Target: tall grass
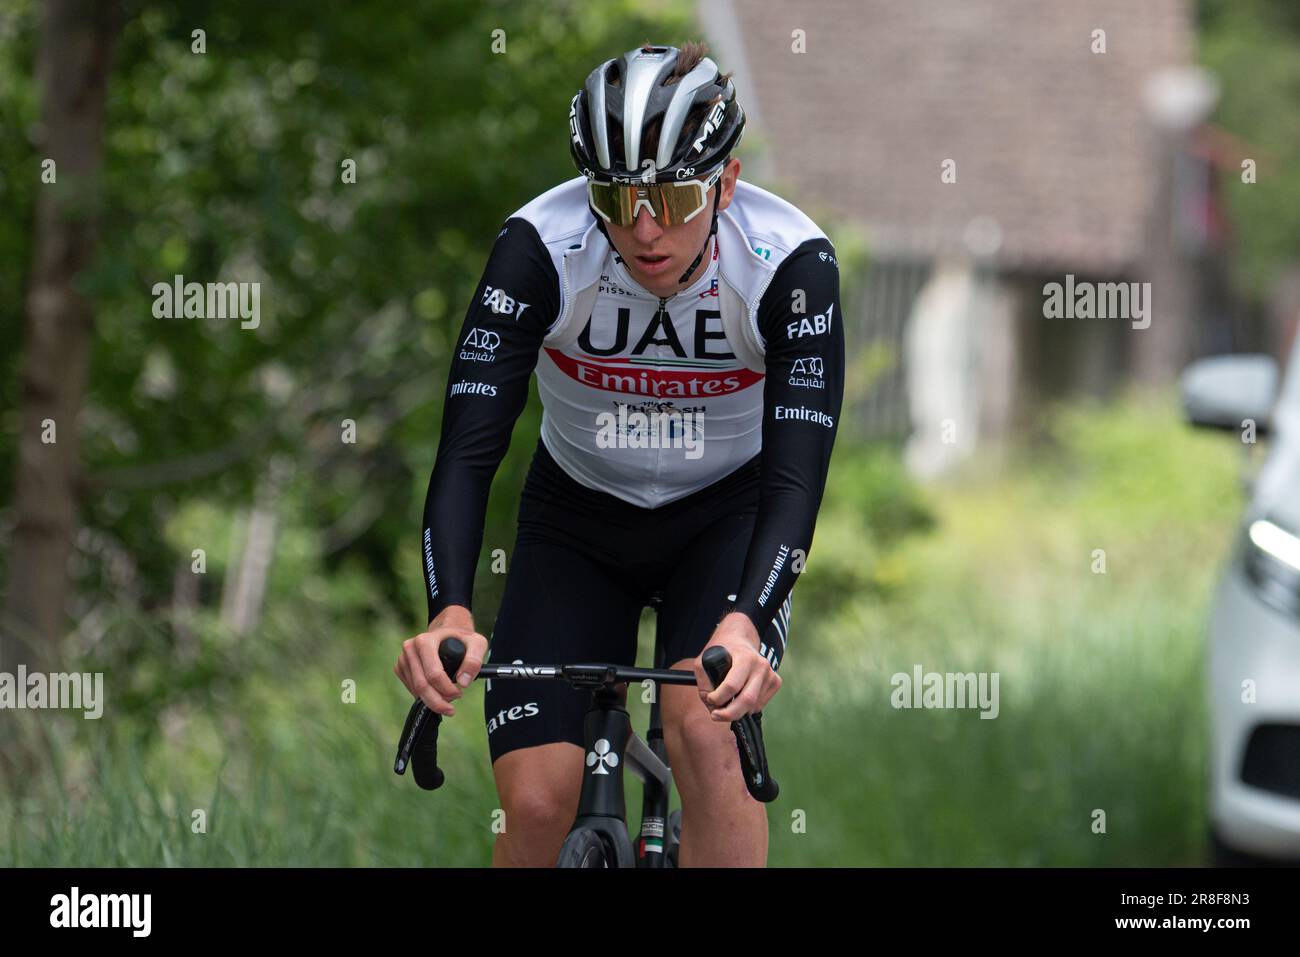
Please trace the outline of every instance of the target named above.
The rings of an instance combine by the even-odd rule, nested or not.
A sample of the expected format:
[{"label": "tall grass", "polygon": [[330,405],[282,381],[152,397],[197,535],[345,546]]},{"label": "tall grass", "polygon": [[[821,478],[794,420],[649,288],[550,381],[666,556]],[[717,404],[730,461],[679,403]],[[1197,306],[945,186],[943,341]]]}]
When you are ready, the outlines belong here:
[{"label": "tall grass", "polygon": [[[769,809],[772,865],[1106,865],[1195,863],[1203,842],[1205,739],[1203,633],[1208,599],[1239,507],[1236,456],[1228,440],[1188,432],[1170,407],[1135,399],[1113,406],[1057,413],[1044,442],[1016,454],[997,472],[976,467],[923,491],[910,486],[891,453],[839,449],[813,555],[798,588],[783,690],[764,713],[768,750],[783,793]],[[405,627],[395,618],[359,623],[320,601],[282,596],[251,644],[226,661],[224,679],[151,708],[90,722],[68,715],[4,716],[6,727],[39,739],[40,764],[0,794],[0,865],[482,865],[490,861],[496,798],[487,754],[480,683],[471,688],[441,734],[447,785],[431,795],[392,773],[393,747],[408,700],[389,670]],[[919,665],[928,672],[997,672],[1000,696],[997,719],[981,719],[976,710],[901,710],[891,706],[891,676]],[[643,729],[645,709],[633,694],[634,725]],[[640,791],[629,781],[629,806],[634,823]],[[1105,573],[1094,572],[1096,549],[1105,550]],[[356,593],[358,582],[345,575],[339,589]]]},{"label": "tall grass", "polygon": [[[790,656],[787,688],[771,708],[769,749],[791,783],[771,812],[773,864],[1111,865],[1196,863],[1203,850],[1206,735],[1203,681],[1206,608],[1240,504],[1237,454],[1227,439],[1190,433],[1168,405],[1136,397],[1115,407],[1060,412],[1052,419],[1047,447],[1019,453],[996,476],[975,468],[929,491],[936,528],[904,542],[892,557],[894,589],[887,597],[863,593],[822,624],[817,653]],[[890,705],[891,676],[917,665],[936,672],[998,672],[1001,701],[997,719],[981,719],[974,710],[899,710]],[[794,832],[790,818],[797,809],[806,815],[806,833]]]}]

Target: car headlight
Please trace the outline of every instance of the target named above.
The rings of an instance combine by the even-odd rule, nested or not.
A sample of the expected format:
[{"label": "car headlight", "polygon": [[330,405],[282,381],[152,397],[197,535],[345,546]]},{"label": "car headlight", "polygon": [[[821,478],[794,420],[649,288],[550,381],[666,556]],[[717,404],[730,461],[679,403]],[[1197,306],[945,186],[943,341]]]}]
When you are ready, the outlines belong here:
[{"label": "car headlight", "polygon": [[1251,522],[1246,530],[1245,567],[1247,576],[1266,602],[1287,613],[1300,613],[1300,536],[1269,519],[1261,518]]}]

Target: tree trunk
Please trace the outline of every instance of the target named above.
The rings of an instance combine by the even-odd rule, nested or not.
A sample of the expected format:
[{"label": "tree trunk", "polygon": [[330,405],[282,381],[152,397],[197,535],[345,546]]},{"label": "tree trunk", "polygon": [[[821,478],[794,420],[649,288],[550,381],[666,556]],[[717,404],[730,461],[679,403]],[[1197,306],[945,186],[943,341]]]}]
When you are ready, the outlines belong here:
[{"label": "tree trunk", "polygon": [[287,463],[281,459],[273,459],[259,479],[252,508],[248,512],[243,523],[243,536],[238,548],[233,552],[223,591],[221,619],[222,625],[238,638],[252,633],[259,623],[275,551],[279,520],[279,497],[289,474]]},{"label": "tree trunk", "polygon": [[122,23],[119,4],[92,0],[45,0],[35,70],[41,105],[41,141],[37,152],[42,166],[29,172],[43,176],[46,160],[54,160],[53,182],[42,181],[36,201],[32,264],[24,318],[25,353],[20,395],[21,421],[15,487],[15,530],[9,565],[5,627],[0,628],[0,665],[11,671],[20,661],[33,665],[54,660],[55,645],[63,632],[68,583],[67,568],[76,521],[75,483],[78,464],[77,418],[85,390],[94,319],[91,302],[74,288],[77,277],[90,265],[96,250],[100,176],[103,154],[103,132],[110,54]]}]

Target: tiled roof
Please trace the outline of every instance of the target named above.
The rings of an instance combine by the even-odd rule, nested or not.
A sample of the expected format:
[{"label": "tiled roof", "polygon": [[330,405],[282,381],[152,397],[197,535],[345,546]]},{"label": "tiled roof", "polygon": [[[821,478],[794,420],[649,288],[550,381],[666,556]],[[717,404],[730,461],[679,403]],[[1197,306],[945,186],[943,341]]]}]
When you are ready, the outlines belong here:
[{"label": "tiled roof", "polygon": [[[959,240],[973,219],[990,216],[1000,228],[999,264],[1010,267],[1121,271],[1139,259],[1144,244],[1147,211],[1162,171],[1151,162],[1152,130],[1142,101],[1145,78],[1164,68],[1189,64],[1193,56],[1193,12],[1187,0],[728,0],[743,48],[743,68],[736,77],[741,98],[755,97],[757,133],[772,151],[766,158],[776,187],[811,212],[830,209],[863,223],[877,251],[928,251]],[[957,183],[941,183],[941,163],[956,160]],[[806,31],[807,53],[792,53],[792,30]],[[1095,29],[1105,30],[1107,53],[1091,53]],[[714,45],[719,62],[728,70],[725,45]]]}]

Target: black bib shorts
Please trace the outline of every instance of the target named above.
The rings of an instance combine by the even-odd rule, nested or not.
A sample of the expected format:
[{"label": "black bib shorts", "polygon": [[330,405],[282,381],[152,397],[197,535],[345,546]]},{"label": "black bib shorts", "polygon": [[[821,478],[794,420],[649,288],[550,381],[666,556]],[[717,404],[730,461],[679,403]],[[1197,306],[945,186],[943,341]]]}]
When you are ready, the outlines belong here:
[{"label": "black bib shorts", "polygon": [[[642,508],[577,483],[560,468],[539,439],[521,497],[516,545],[508,569],[504,597],[490,640],[490,663],[558,664],[603,661],[634,666],[641,610],[656,601],[656,642],[664,651],[663,668],[700,655],[719,621],[734,603],[755,523],[759,498],[759,455],[706,488],[655,509]],[[572,689],[562,681],[488,680],[485,698],[485,715],[492,761],[511,750],[563,741],[583,746],[583,723],[591,693]],[[791,604],[787,597],[762,639],[761,652],[776,670],[785,654]]]}]

